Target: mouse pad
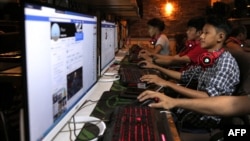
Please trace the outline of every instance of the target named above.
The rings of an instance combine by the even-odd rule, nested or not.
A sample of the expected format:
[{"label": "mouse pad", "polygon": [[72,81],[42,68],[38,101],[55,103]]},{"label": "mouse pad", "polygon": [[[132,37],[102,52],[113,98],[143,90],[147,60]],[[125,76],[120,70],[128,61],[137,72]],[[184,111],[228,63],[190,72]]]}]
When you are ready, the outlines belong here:
[{"label": "mouse pad", "polygon": [[[113,111],[116,106],[120,106],[134,103],[135,100],[133,99],[121,98],[120,96],[120,92],[125,90],[127,88],[120,85],[119,81],[115,81],[112,86],[110,90],[111,91],[105,91],[100,98],[96,106],[90,115],[91,116],[101,119],[105,121],[108,121],[110,117],[109,117],[110,115]],[[99,131],[95,125],[91,125],[87,124],[89,125],[84,125],[77,137],[76,140],[77,141],[83,141],[90,140],[98,136]]]},{"label": "mouse pad", "polygon": [[78,135],[75,141],[86,141],[94,139],[98,136],[99,132],[99,129],[95,124],[87,123],[84,125],[84,127]]}]

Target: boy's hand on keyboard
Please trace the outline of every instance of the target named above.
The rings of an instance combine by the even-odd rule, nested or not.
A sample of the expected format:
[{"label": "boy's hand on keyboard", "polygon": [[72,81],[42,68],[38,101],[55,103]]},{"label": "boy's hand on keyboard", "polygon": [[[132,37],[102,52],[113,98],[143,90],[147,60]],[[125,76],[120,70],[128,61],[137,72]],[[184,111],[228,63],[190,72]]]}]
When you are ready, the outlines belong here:
[{"label": "boy's hand on keyboard", "polygon": [[175,99],[165,95],[165,94],[153,91],[147,90],[143,92],[136,98],[141,102],[144,101],[148,99],[157,99],[158,102],[152,103],[151,102],[148,106],[156,108],[163,108],[169,110],[167,109],[171,109],[175,107],[175,101],[176,101]]},{"label": "boy's hand on keyboard", "polygon": [[145,75],[140,78],[140,79],[142,82],[153,83],[160,86],[168,86],[166,84],[169,82],[165,80],[156,75]]},{"label": "boy's hand on keyboard", "polygon": [[142,50],[138,53],[138,58],[142,58],[146,60],[152,60],[152,56],[151,58],[152,54],[151,53],[144,49]]},{"label": "boy's hand on keyboard", "polygon": [[156,65],[155,65],[149,61],[143,60],[145,61],[140,61],[138,64],[138,66],[142,66],[140,65],[143,64],[142,68],[155,68]]}]

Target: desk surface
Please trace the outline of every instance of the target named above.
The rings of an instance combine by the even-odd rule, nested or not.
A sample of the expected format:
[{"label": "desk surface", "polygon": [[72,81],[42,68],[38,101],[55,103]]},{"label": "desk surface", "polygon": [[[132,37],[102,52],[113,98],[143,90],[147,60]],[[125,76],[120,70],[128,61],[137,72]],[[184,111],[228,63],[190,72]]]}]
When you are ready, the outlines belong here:
[{"label": "desk surface", "polygon": [[[109,91],[111,88],[115,88],[111,86],[117,85],[116,84],[116,82],[98,82],[94,87],[90,95],[89,94],[88,100],[94,101],[98,101],[105,91]],[[97,102],[92,102],[92,103],[85,107],[75,114],[75,116],[86,116],[93,115],[93,113],[92,113],[96,106]],[[180,141],[180,138],[176,129],[176,127],[172,117],[171,114],[167,114],[167,118],[169,123],[170,129],[171,132],[174,139],[174,141]],[[70,132],[62,132],[64,131],[68,131],[69,129],[68,125],[65,125],[63,129],[58,134],[54,139],[54,141],[66,141],[70,140]],[[74,135],[73,130],[71,133],[71,138],[73,141],[76,137]],[[84,124],[80,125],[78,124],[76,128],[82,128]],[[78,133],[82,130],[78,130],[77,129],[76,134],[80,134]]]}]

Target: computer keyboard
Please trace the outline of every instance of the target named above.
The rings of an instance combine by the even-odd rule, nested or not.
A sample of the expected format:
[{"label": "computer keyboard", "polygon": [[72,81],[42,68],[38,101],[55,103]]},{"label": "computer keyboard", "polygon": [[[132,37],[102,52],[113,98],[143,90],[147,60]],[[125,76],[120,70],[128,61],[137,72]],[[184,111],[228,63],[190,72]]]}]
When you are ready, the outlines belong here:
[{"label": "computer keyboard", "polygon": [[125,67],[124,68],[120,68],[119,72],[120,76],[120,81],[123,85],[128,86],[137,86],[138,83],[142,83],[140,79],[143,75],[150,74],[160,75],[160,72],[157,71],[152,69],[145,69]]},{"label": "computer keyboard", "polygon": [[143,58],[138,58],[138,54],[135,54],[133,53],[128,56],[128,61],[132,63],[137,63],[144,60]]},{"label": "computer keyboard", "polygon": [[165,113],[160,113],[160,111],[156,110],[156,109],[145,106],[126,105],[128,106],[122,106],[116,107],[111,117],[112,117],[109,125],[108,126],[104,135],[104,141],[171,141],[172,139],[168,125],[166,115]]},{"label": "computer keyboard", "polygon": [[143,74],[144,73],[140,70],[138,69],[134,69],[128,68],[130,69],[125,68],[121,68],[120,73],[121,77],[122,75],[122,80],[123,78],[125,82],[128,81],[136,82],[140,82],[140,78]]}]

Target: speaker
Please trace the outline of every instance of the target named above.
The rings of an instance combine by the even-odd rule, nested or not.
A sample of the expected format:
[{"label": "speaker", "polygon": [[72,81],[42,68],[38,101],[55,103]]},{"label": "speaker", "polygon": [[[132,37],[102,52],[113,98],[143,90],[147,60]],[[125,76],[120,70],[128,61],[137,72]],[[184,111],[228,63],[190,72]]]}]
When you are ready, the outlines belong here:
[{"label": "speaker", "polygon": [[199,60],[198,59],[198,64],[204,68],[211,67],[219,56],[225,51],[224,48],[221,48],[220,50],[212,52],[206,52],[201,54],[198,58]]}]

